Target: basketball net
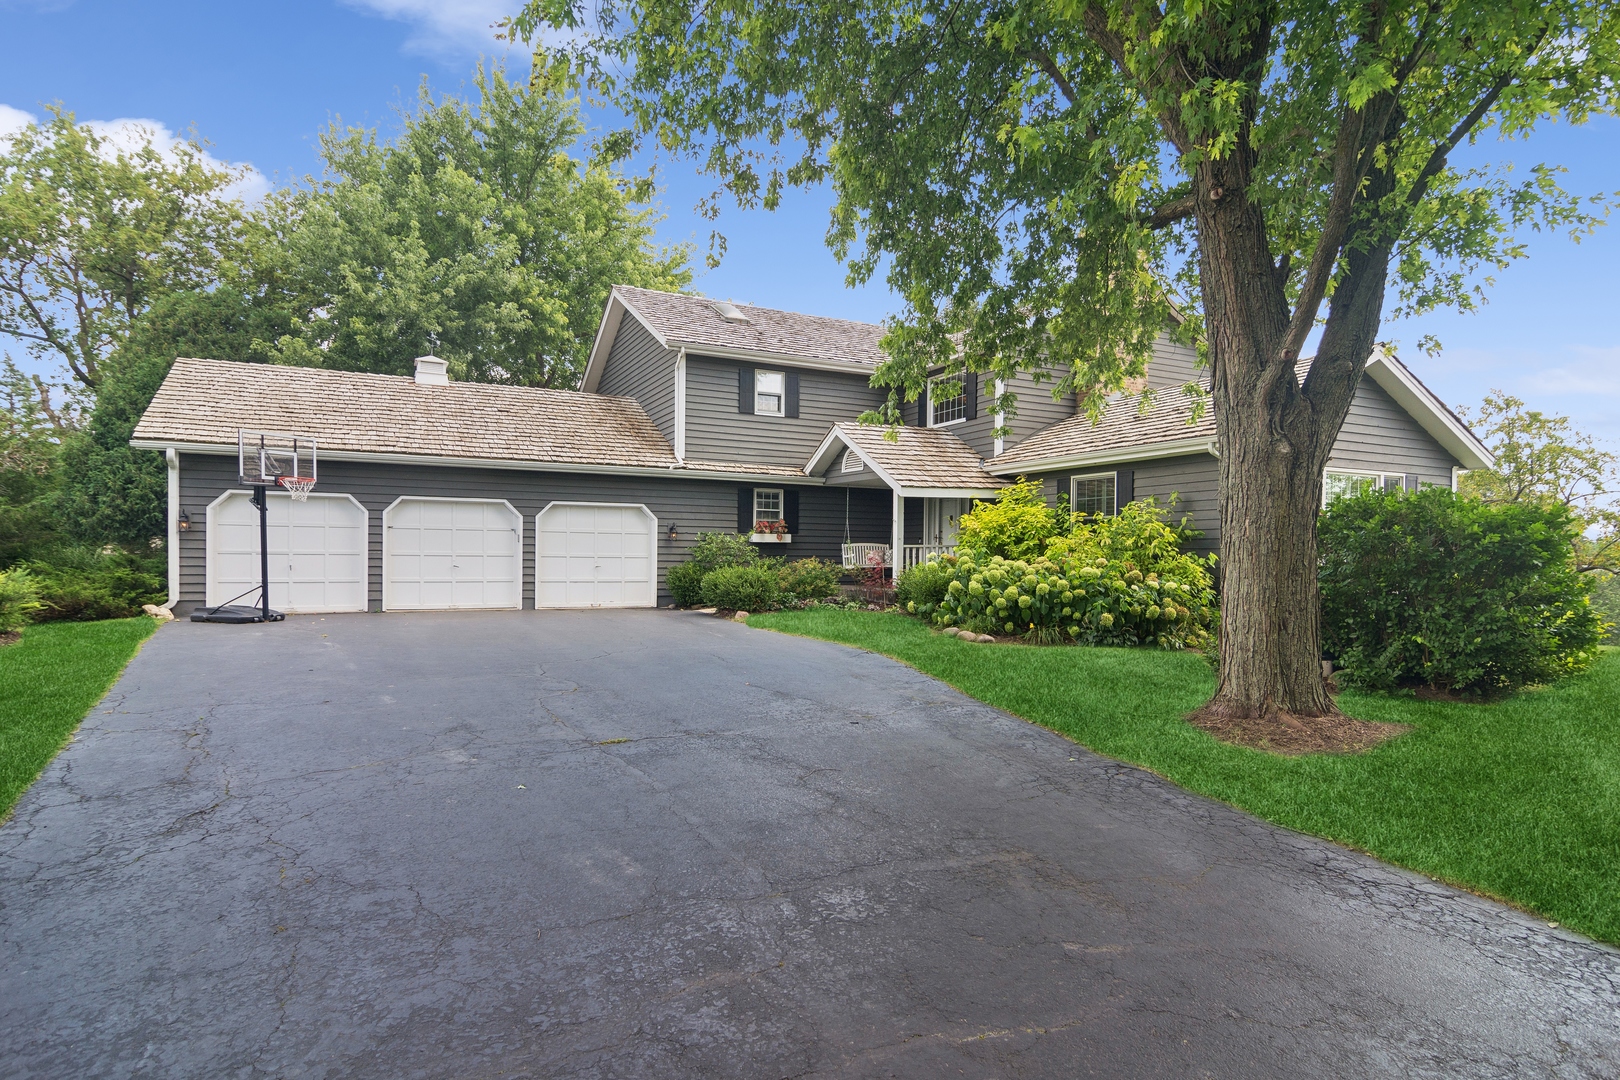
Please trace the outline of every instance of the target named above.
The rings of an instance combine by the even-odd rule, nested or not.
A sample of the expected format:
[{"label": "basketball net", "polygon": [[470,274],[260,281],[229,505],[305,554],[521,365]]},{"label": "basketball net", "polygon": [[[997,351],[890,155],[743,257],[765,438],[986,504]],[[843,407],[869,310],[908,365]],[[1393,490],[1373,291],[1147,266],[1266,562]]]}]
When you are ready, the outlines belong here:
[{"label": "basketball net", "polygon": [[308,495],[315,485],[316,481],[313,477],[282,476],[277,479],[277,483],[287,491],[293,501],[305,501]]}]

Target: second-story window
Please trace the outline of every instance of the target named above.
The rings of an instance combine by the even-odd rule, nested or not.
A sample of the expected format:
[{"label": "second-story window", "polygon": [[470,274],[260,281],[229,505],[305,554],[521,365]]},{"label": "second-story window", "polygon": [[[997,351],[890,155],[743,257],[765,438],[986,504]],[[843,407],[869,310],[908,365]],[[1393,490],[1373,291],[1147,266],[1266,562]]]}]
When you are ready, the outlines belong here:
[{"label": "second-story window", "polygon": [[755,413],[761,415],[783,416],[785,412],[785,377],[782,371],[755,370]]},{"label": "second-story window", "polygon": [[967,413],[967,396],[960,379],[957,380],[958,392],[955,396],[947,397],[942,396],[937,392],[938,388],[949,384],[950,379],[942,379],[929,383],[928,398],[930,413],[930,426],[940,426],[966,419]]}]

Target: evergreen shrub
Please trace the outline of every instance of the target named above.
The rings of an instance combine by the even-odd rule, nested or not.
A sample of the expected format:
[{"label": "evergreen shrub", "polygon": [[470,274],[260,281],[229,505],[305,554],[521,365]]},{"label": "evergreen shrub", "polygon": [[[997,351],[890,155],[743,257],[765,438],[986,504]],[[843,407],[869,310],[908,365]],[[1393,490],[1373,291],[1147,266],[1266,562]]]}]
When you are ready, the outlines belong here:
[{"label": "evergreen shrub", "polygon": [[19,566],[8,571],[0,571],[0,635],[20,632],[43,606],[40,600],[37,586],[29,572]]},{"label": "evergreen shrub", "polygon": [[779,571],[776,567],[765,565],[724,566],[705,575],[702,582],[702,599],[707,605],[722,609],[755,612],[770,610],[779,606],[782,593]]},{"label": "evergreen shrub", "polygon": [[842,568],[829,561],[811,557],[784,563],[778,570],[781,591],[785,597],[800,602],[824,600],[838,595]]},{"label": "evergreen shrub", "polygon": [[1532,683],[1546,683],[1585,668],[1595,658],[1604,623],[1589,601],[1590,583],[1574,570],[1572,555],[1576,528],[1566,508],[1519,504],[1487,505],[1437,487],[1413,493],[1375,492],[1335,500],[1319,524],[1324,650],[1344,670],[1341,681],[1375,690],[1419,685],[1452,693],[1495,695]]}]

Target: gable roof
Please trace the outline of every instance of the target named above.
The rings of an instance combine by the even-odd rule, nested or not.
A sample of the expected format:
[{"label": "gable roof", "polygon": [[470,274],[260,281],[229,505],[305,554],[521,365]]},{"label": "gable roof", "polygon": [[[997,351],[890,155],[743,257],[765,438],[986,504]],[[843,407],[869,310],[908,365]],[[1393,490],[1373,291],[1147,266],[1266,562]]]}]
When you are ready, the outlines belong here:
[{"label": "gable roof", "polygon": [[905,491],[957,491],[989,495],[1007,483],[986,472],[977,453],[953,433],[936,429],[909,427],[893,428],[896,438],[892,442],[886,437],[887,427],[840,421],[834,425],[803,470],[812,475],[829,466],[836,455],[845,447],[855,452],[867,466],[894,489]]},{"label": "gable roof", "polygon": [[1207,402],[1202,417],[1192,422],[1195,400],[1172,388],[1156,392],[1147,411],[1142,411],[1140,397],[1120,393],[1108,399],[1096,424],[1085,412],[1052,424],[993,459],[985,468],[998,475],[1012,475],[1034,466],[1060,468],[1076,464],[1092,464],[1213,452],[1216,432],[1212,402]]},{"label": "gable roof", "polygon": [[395,455],[516,462],[674,469],[678,463],[667,441],[635,399],[546,389],[465,382],[421,386],[413,378],[206,359],[177,360],[134,431],[132,442],[142,445],[236,446],[239,427],[313,435],[321,455]]},{"label": "gable roof", "polygon": [[[1206,398],[1202,417],[1192,422],[1195,401],[1174,388],[1159,389],[1146,412],[1136,396],[1122,394],[1109,398],[1096,425],[1084,413],[1050,425],[992,460],[985,468],[1004,477],[1033,468],[1055,468],[1150,459],[1196,453],[1215,453],[1216,429],[1213,400]],[[1495,460],[1488,449],[1449,408],[1393,356],[1378,348],[1369,360],[1364,373],[1466,469],[1491,468]],[[1309,371],[1311,357],[1297,364],[1296,375],[1302,380]]]},{"label": "gable roof", "polygon": [[742,359],[753,359],[867,373],[886,357],[877,344],[888,331],[881,325],[740,304],[727,305],[748,321],[728,319],[714,299],[619,285],[612,289],[581,385],[586,392],[595,389],[623,318],[636,319],[665,348]]}]

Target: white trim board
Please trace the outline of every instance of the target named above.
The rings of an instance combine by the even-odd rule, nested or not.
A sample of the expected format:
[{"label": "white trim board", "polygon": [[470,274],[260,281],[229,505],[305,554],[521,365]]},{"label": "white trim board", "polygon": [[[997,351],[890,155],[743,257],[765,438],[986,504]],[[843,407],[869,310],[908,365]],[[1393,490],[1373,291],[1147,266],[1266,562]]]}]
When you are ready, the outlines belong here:
[{"label": "white trim board", "polygon": [[[804,486],[822,485],[821,477],[726,470],[712,470],[689,466],[649,467],[565,463],[332,450],[321,450],[321,456],[324,460],[457,468],[477,468],[574,474],[697,479],[701,480],[774,482]],[[235,456],[235,444],[190,444],[159,440],[132,440],[130,445],[136,448],[176,451],[180,453],[214,456]]]}]

